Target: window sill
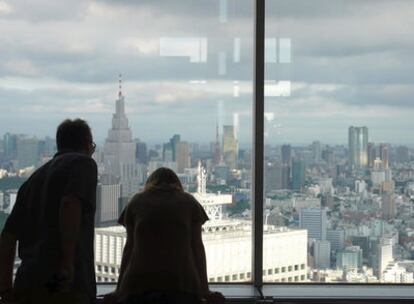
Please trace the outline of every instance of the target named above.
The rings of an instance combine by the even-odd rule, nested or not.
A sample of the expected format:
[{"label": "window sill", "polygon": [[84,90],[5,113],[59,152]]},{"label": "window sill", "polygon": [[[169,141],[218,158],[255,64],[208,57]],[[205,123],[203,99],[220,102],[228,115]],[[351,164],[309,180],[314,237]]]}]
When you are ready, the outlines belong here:
[{"label": "window sill", "polygon": [[[408,300],[412,301],[414,298],[414,286],[410,285],[353,285],[305,284],[265,284],[263,287],[263,296],[272,302],[277,299],[279,303],[283,303],[287,299],[289,303],[296,302],[301,303],[316,300],[319,302],[326,300],[350,300],[354,301],[363,300],[375,300],[377,304],[380,299],[385,303],[397,300]],[[211,291],[220,291],[227,298],[228,302],[234,302],[245,301],[252,302],[257,299],[260,299],[260,295],[252,285],[246,284],[236,284],[210,284]],[[112,292],[115,288],[115,284],[98,284],[98,295],[100,296]]]}]

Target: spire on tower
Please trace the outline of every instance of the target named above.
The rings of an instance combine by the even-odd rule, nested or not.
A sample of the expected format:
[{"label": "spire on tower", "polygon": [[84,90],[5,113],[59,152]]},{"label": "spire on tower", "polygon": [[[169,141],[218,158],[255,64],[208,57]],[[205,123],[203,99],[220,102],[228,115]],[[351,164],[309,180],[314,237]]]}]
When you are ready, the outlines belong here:
[{"label": "spire on tower", "polygon": [[119,91],[118,96],[121,97],[122,95],[122,74],[119,74]]}]

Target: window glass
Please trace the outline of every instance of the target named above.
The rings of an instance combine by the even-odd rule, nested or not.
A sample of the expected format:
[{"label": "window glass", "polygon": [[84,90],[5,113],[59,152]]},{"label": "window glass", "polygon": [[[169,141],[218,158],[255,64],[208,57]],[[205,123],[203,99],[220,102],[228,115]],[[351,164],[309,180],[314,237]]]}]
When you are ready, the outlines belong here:
[{"label": "window glass", "polygon": [[54,136],[57,125],[65,118],[83,117],[91,125],[97,147],[94,157],[99,168],[99,182],[97,190],[95,253],[99,280],[106,282],[118,276],[123,250],[126,240],[125,230],[116,224],[119,215],[133,194],[141,190],[148,175],[161,166],[172,168],[178,175],[186,191],[192,193],[204,207],[210,219],[204,226],[203,238],[206,250],[209,277],[221,281],[251,281],[245,274],[251,271],[251,219],[252,83],[253,5],[251,0],[202,0],[136,1],[73,1],[57,5],[54,1],[42,1],[41,5],[21,0],[12,1],[4,0],[0,5],[0,229],[12,209],[18,188],[36,169],[51,159],[56,151]]},{"label": "window glass", "polygon": [[[329,0],[301,1],[266,0],[265,82],[265,143],[264,186],[265,198],[264,267],[282,267],[282,273],[294,266],[294,282],[341,283],[413,283],[413,261],[412,249],[413,151],[412,119],[414,112],[412,74],[414,64],[412,53],[414,47],[412,14],[414,3],[410,1],[355,1]],[[280,276],[276,274],[263,279],[268,282],[278,281]]]}]

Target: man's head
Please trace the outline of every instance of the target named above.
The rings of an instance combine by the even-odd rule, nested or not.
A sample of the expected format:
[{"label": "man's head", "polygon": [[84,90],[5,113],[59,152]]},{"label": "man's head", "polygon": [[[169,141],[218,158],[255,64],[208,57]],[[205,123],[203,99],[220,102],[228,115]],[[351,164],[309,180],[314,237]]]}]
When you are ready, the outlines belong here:
[{"label": "man's head", "polygon": [[86,154],[91,156],[95,149],[95,144],[93,141],[92,133],[90,128],[86,121],[79,119],[69,120],[71,119],[66,119],[58,126],[56,136],[57,148],[59,152],[66,151],[72,151]]}]

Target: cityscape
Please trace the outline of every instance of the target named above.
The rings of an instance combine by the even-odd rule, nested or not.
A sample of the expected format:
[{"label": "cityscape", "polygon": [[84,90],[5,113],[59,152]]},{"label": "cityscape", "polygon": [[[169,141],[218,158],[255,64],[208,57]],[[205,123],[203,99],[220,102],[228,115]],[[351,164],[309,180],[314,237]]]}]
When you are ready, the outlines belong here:
[{"label": "cityscape", "polygon": [[[349,126],[347,144],[328,145],[316,139],[305,145],[265,143],[264,190],[265,194],[264,231],[264,262],[263,277],[265,282],[340,283],[414,283],[414,150],[406,146],[370,141],[369,130],[367,126]],[[252,239],[251,192],[252,151],[239,145],[236,125],[213,125],[216,135],[209,144],[186,142],[184,134],[174,134],[164,143],[149,145],[133,136],[125,109],[125,98],[120,80],[118,95],[105,143],[97,148],[93,156],[98,165],[99,175],[97,194],[95,253],[97,282],[117,282],[123,248],[126,238],[125,229],[116,223],[120,213],[133,195],[142,189],[146,179],[156,168],[169,167],[177,173],[186,191],[190,192],[203,205],[210,219],[203,227],[203,237],[206,249],[209,282],[239,282],[251,280]],[[54,138],[48,137],[39,139],[22,134],[4,133],[0,142],[0,229],[13,207],[19,186],[40,166],[52,158],[56,150]]]}]

